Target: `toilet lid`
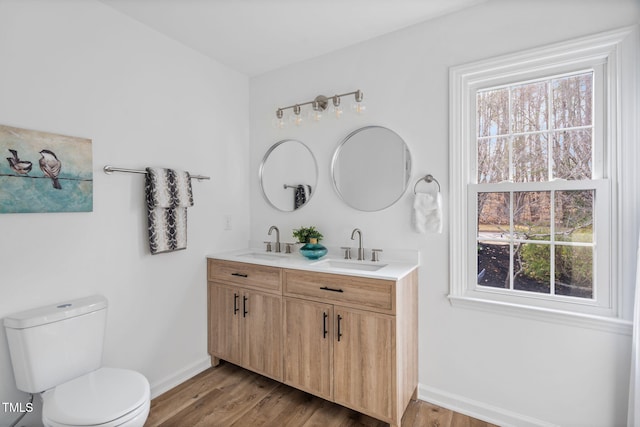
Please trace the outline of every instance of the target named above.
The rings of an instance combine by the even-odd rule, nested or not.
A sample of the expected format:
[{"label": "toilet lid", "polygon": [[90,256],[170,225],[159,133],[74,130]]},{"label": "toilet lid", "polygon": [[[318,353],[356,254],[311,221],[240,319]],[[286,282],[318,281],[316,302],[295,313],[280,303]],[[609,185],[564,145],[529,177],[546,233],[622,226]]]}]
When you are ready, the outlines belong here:
[{"label": "toilet lid", "polygon": [[43,394],[43,417],[56,423],[81,426],[88,425],[103,424],[121,417],[141,406],[149,400],[150,394],[148,381],[142,374],[130,370],[111,368],[102,368],[64,383]]}]

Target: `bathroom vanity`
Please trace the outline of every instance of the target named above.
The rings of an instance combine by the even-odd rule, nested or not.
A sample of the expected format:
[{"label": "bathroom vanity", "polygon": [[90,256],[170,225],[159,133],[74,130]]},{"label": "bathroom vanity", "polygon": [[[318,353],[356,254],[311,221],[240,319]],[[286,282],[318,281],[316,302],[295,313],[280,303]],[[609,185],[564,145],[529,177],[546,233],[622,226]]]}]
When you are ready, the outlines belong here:
[{"label": "bathroom vanity", "polygon": [[417,355],[417,263],[374,263],[333,260],[309,261],[296,254],[280,255],[242,251],[237,251],[208,258],[208,285],[209,351],[214,366],[222,359],[397,426],[411,398],[416,398],[418,360]]}]

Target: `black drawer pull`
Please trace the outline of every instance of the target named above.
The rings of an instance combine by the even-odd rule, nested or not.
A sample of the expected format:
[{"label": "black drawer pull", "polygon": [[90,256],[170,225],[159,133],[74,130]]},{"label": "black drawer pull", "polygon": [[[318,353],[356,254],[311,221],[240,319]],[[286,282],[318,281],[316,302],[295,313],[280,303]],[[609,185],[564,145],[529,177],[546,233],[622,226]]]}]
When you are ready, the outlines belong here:
[{"label": "black drawer pull", "polygon": [[234,312],[233,312],[235,316],[239,310],[238,306],[237,305],[238,300],[239,296],[237,293],[234,293]]},{"label": "black drawer pull", "polygon": [[342,334],[343,336],[341,329],[341,322],[343,318],[342,316],[338,315],[337,318],[337,341],[340,342],[341,340]]},{"label": "black drawer pull", "polygon": [[320,287],[321,290],[331,291],[334,292],[338,292],[342,293],[345,292],[341,289],[337,289],[331,288],[324,286],[325,287]]},{"label": "black drawer pull", "polygon": [[245,277],[245,278],[249,276],[247,274],[239,273],[231,273],[231,275],[241,277]]},{"label": "black drawer pull", "polygon": [[328,314],[325,312],[323,312],[323,338],[327,339],[326,338],[328,332],[327,327],[327,322]]},{"label": "black drawer pull", "polygon": [[247,306],[247,302],[248,298],[247,296],[243,296],[243,317],[246,317],[247,313],[248,315]]}]

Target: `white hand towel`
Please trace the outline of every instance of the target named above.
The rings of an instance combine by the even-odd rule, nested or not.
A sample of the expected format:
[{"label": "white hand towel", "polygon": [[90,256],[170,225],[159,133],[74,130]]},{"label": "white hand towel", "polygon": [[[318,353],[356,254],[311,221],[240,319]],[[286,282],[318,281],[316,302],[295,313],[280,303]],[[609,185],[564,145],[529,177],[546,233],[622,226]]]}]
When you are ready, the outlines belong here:
[{"label": "white hand towel", "polygon": [[434,195],[430,193],[416,193],[414,200],[413,224],[416,232],[424,234],[427,233],[442,233],[442,202],[441,193],[439,192]]}]

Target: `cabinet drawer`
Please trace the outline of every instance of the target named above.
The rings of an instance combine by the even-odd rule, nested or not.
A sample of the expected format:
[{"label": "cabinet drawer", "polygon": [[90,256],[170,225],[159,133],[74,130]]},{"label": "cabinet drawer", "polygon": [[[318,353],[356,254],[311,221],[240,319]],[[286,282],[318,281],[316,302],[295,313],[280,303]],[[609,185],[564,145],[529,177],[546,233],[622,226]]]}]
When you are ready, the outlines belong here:
[{"label": "cabinet drawer", "polygon": [[276,293],[281,293],[281,268],[238,262],[213,259],[208,259],[208,280],[241,285],[251,288]]},{"label": "cabinet drawer", "polygon": [[285,295],[313,300],[378,311],[395,314],[395,282],[390,280],[374,279],[351,276],[293,270],[285,270],[283,283]]}]

